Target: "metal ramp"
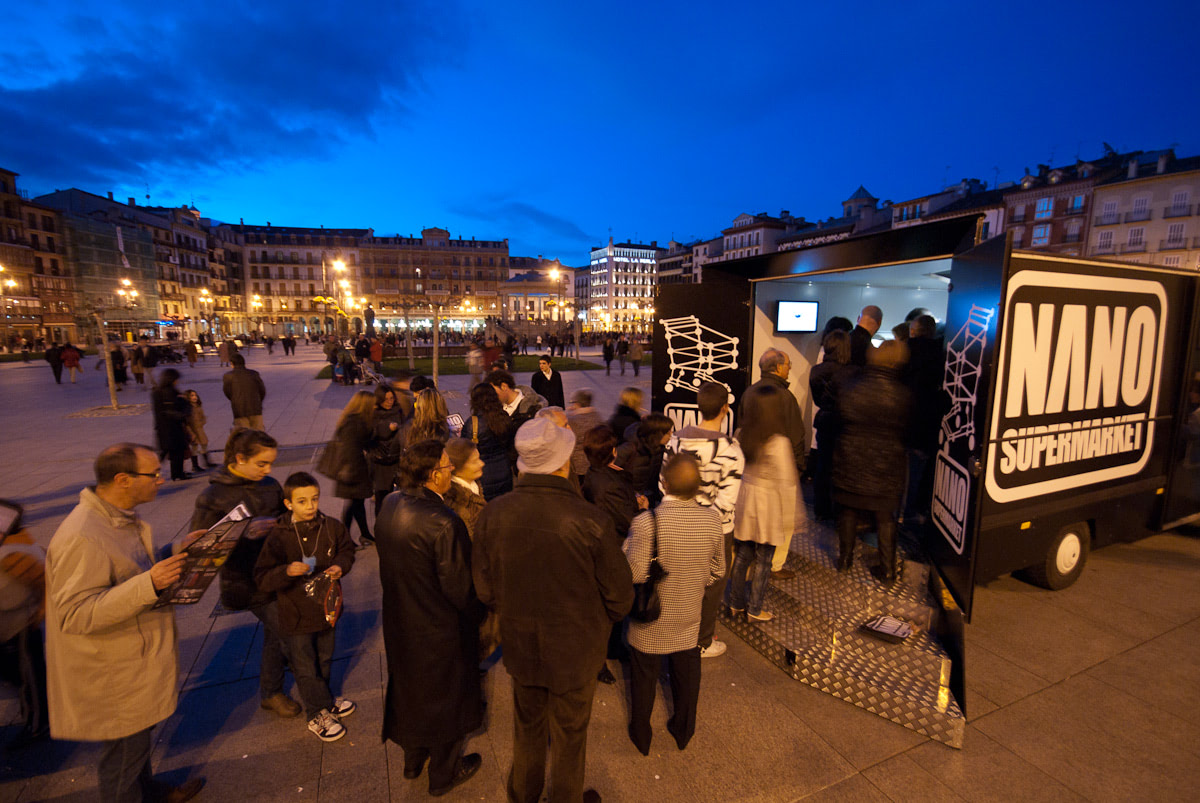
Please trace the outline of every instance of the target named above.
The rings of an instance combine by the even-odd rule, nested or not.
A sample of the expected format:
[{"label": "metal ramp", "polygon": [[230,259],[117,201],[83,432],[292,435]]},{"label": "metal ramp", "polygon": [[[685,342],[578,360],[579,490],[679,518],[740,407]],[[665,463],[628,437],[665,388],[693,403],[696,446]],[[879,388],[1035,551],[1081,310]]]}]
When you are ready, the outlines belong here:
[{"label": "metal ramp", "polygon": [[[902,558],[899,576],[892,589],[884,589],[867,568],[877,562],[877,550],[858,541],[853,569],[841,576],[836,572],[837,538],[832,528],[807,519],[793,537],[786,567],[796,573],[792,579],[771,582],[763,607],[776,615],[771,622],[759,623],[732,618],[722,609],[721,622],[791,677],[940,742],[961,749],[967,721],[949,689],[951,661],[934,634],[940,609],[928,590],[929,568],[918,556],[917,547],[902,540],[897,549]],[[900,644],[891,644],[858,631],[860,624],[882,613],[911,623],[915,632]]]}]

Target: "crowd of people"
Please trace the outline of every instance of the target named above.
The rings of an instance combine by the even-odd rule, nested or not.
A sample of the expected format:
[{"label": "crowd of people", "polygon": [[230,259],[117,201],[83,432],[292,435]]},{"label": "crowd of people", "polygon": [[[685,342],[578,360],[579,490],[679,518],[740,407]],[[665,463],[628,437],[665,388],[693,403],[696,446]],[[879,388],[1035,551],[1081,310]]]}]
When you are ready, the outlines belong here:
[{"label": "crowd of people", "polygon": [[[222,382],[236,419],[218,467],[196,500],[188,535],[158,554],[136,509],[157,495],[165,455],[173,480],[185,477],[184,460],[209,459],[203,407],[196,391],[179,389],[180,371],[165,367],[152,379],[156,445],[116,444],[95,459],[95,481],[50,541],[44,575],[47,680],[43,691],[28,694],[26,736],[101,741],[99,775],[102,798],[187,800],[203,786],[202,778],[168,789],[150,772],[150,730],[175,710],[177,638],[171,609],[152,605],[182,572],[182,549],[240,505],[256,519],[222,567],[222,604],[251,612],[263,626],[260,707],[282,718],[301,717],[318,740],[338,741],[357,705],[339,694],[330,672],[340,603],[329,603],[362,548],[377,549],[388,676],[382,737],[402,747],[406,779],[428,772],[429,792],[440,796],[470,779],[483,762],[463,745],[484,723],[482,673],[499,649],[513,688],[513,759],[506,790],[513,802],[600,800],[585,784],[586,736],[597,683],[615,683],[619,663],[630,683],[628,738],[646,756],[653,738],[649,717],[664,664],[672,697],[667,732],[682,751],[697,730],[702,662],[726,652],[714,629],[720,611],[755,622],[771,621],[769,585],[793,576],[784,564],[802,507],[800,477],[814,476],[814,515],[837,523],[840,572],[852,565],[860,517],[873,515],[882,557],[875,574],[887,585],[896,579],[896,524],[923,516],[932,421],[941,403],[933,383],[933,319],[914,316],[906,338],[869,346],[883,315],[867,306],[856,324],[835,318],[823,335],[823,359],[810,373],[818,443],[810,466],[808,432],[789,382],[791,362],[786,352],[769,348],[758,360],[761,377],[740,398],[737,431],[729,434],[729,389],[711,381],[696,389],[700,421],[678,430],[670,418],[647,410],[643,392],[627,387],[607,420],[584,389],[564,405],[562,381],[546,353],[528,385],[517,382],[501,353],[470,391],[470,413],[457,427],[438,388],[424,376],[404,377],[351,396],[316,467],[343,502],[339,516],[322,512],[320,481],[305,471],[291,474],[282,485],[270,475],[279,447],[262,426],[263,379],[235,352]],[[637,585],[659,576],[657,617],[630,618]],[[299,703],[284,690],[286,670],[294,676]],[[374,533],[368,526],[366,500],[374,500]]]}]

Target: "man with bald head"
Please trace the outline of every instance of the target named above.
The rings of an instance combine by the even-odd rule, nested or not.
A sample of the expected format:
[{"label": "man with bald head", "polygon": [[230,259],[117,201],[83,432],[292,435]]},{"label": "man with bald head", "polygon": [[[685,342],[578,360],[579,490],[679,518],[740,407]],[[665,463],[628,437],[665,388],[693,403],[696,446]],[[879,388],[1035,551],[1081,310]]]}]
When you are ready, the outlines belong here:
[{"label": "man with bald head", "polygon": [[159,594],[181,576],[184,554],[155,559],[150,528],[136,513],[137,506],[154,500],[163,481],[157,452],[139,444],[122,443],[106,448],[95,461],[96,485],[82,490],[79,504],[64,520],[49,543],[46,566],[46,621],[49,711],[51,734],[56,739],[102,742],[98,768],[100,799],[108,801],[164,800],[179,803],[193,797],[204,784],[197,777],[174,789],[153,778],[150,767],[152,728],[175,712],[178,689],[178,648],[173,608],[153,608]]},{"label": "man with bald head", "polygon": [[874,305],[867,305],[862,309],[856,325],[851,334],[851,364],[857,366],[865,366],[867,361],[867,351],[871,346],[872,338],[881,326],[883,313],[879,307]]}]

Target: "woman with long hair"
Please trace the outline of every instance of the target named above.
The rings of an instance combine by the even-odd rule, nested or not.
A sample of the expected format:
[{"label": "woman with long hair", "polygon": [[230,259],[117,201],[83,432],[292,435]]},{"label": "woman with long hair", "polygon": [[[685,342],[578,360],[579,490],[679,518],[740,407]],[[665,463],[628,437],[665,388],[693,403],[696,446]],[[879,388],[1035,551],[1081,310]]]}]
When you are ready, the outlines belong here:
[{"label": "woman with long hair", "polygon": [[369,453],[374,494],[374,511],[377,518],[385,497],[395,488],[397,463],[403,447],[404,408],[400,405],[396,392],[390,385],[380,384],[375,388],[374,439]]},{"label": "woman with long hair", "polygon": [[359,547],[371,545],[374,541],[368,525],[365,500],[373,496],[373,482],[366,454],[373,440],[374,413],[376,402],[374,393],[370,391],[359,391],[353,395],[343,410],[336,427],[333,439],[338,442],[340,454],[344,462],[339,476],[345,478],[336,480],[334,493],[336,497],[346,500],[341,519],[348,532],[352,521],[358,523],[360,535]]},{"label": "woman with long hair", "polygon": [[[737,437],[747,461],[736,506],[734,527],[734,559],[725,596],[726,603],[734,615],[744,615],[752,621],[765,622],[774,618],[773,613],[763,610],[762,606],[771,576],[771,564],[777,546],[787,543],[795,528],[797,494],[799,481],[791,443],[784,431],[786,390],[770,385],[761,385],[747,392],[743,398],[740,412],[742,425]],[[746,589],[748,571],[752,563],[757,567],[748,596]]]},{"label": "woman with long hair", "polygon": [[204,458],[205,468],[216,468],[210,459],[208,451],[209,441],[205,428],[207,421],[201,400],[196,391],[192,390],[186,390],[184,395],[191,406],[191,410],[187,426],[189,437],[192,444],[192,466],[197,471],[201,471],[197,459],[200,455]]},{"label": "woman with long hair", "polygon": [[157,437],[160,454],[165,454],[170,460],[171,480],[185,480],[191,477],[184,470],[184,461],[187,453],[188,443],[187,427],[192,407],[175,386],[181,375],[176,369],[168,368],[161,373],[152,393],[152,406],[155,432]]},{"label": "woman with long hair", "polygon": [[642,410],[645,396],[643,391],[635,387],[627,387],[621,391],[618,404],[609,422],[619,445],[627,440],[626,433],[630,426],[639,422],[642,417]]},{"label": "woman with long hair", "polygon": [[405,439],[405,446],[425,440],[434,439],[445,442],[451,435],[447,420],[449,415],[447,406],[441,394],[434,387],[426,387],[415,394],[414,410]]},{"label": "woman with long hair", "polygon": [[486,504],[479,482],[484,470],[484,463],[475,444],[467,438],[458,437],[449,439],[446,443],[445,450],[454,466],[451,487],[444,496],[445,503],[460,516],[467,526],[468,534],[473,538],[475,523]]},{"label": "woman with long hair", "polygon": [[511,490],[513,486],[513,468],[515,461],[513,441],[515,434],[510,417],[505,412],[494,386],[485,382],[472,387],[470,398],[470,416],[463,426],[461,436],[470,441],[477,447],[484,466],[479,482],[484,499],[490,500]]},{"label": "woman with long hair", "polygon": [[634,437],[617,447],[616,464],[626,471],[635,491],[650,500],[650,506],[655,507],[661,499],[659,484],[664,452],[674,427],[672,420],[661,413],[650,413],[637,424]]}]

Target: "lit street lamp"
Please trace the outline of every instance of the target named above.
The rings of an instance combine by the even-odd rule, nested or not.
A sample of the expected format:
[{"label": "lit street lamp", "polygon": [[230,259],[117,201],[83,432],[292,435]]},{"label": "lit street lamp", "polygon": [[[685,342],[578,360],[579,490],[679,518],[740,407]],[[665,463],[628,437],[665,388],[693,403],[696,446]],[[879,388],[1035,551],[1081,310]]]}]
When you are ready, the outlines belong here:
[{"label": "lit street lamp", "polygon": [[261,334],[261,311],[263,307],[263,303],[259,295],[255,294],[251,302],[251,314],[252,318],[255,322],[257,332]]},{"label": "lit street lamp", "polygon": [[[4,341],[3,345],[7,348],[9,344],[9,336],[10,326],[8,322],[9,316],[7,308],[7,304],[4,300],[4,296],[7,294],[11,295],[12,289],[16,287],[17,283],[14,279],[8,278],[3,278],[0,282],[0,311],[4,316],[5,327],[4,334]],[[6,271],[4,267],[0,264],[0,273]]]}]

